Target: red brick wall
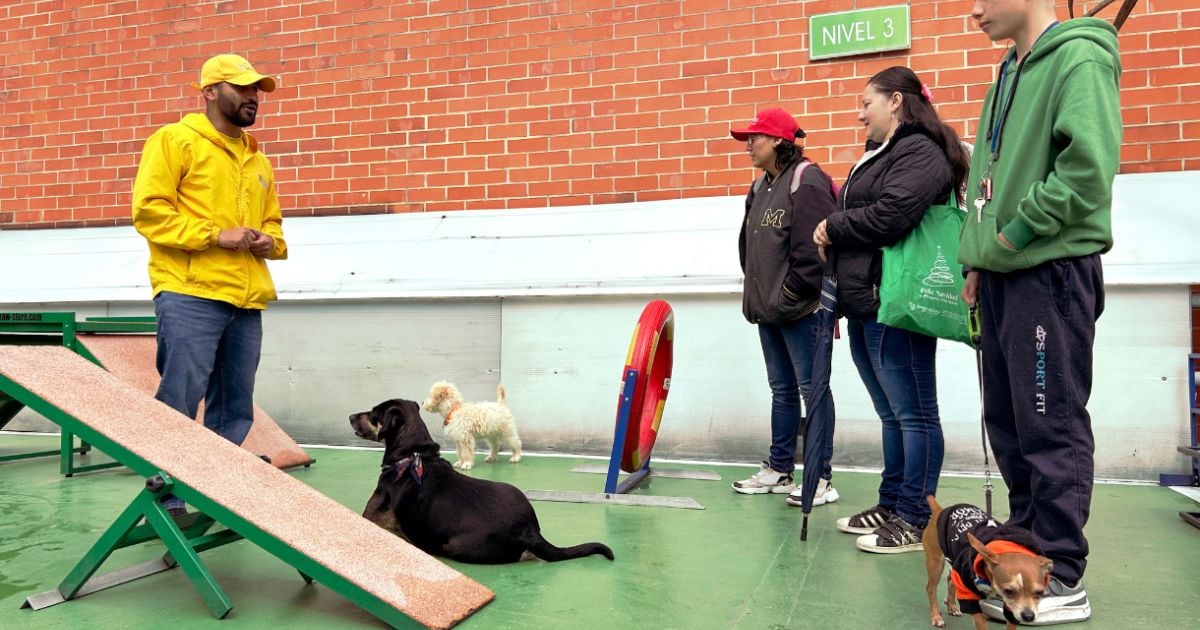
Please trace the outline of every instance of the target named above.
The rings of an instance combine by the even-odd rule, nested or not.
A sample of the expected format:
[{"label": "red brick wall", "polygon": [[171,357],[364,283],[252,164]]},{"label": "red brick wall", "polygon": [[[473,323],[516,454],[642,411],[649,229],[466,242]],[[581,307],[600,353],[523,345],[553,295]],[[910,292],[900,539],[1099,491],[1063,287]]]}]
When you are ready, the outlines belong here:
[{"label": "red brick wall", "polygon": [[[807,15],[902,3],[898,0],[693,0],[685,2],[625,0],[372,2],[368,0],[119,1],[87,3],[63,0],[9,0],[0,7],[0,228],[121,224],[128,221],[130,192],[141,144],[153,129],[201,106],[199,95],[188,87],[205,58],[219,52],[243,52],[260,71],[281,77],[281,88],[265,97],[255,133],[273,159],[288,216],[576,205],[741,194],[752,175],[742,148],[726,134],[731,123],[745,124],[759,107],[780,104],[793,112],[810,135],[808,153],[843,178],[864,137],[854,117],[865,78],[888,65],[909,64],[928,82],[943,115],[971,140],[976,113],[1001,52],[973,27],[967,0],[912,0],[912,50],[899,53],[808,63]],[[1123,30],[1124,172],[1200,170],[1200,7],[1192,0],[1143,0]]]}]

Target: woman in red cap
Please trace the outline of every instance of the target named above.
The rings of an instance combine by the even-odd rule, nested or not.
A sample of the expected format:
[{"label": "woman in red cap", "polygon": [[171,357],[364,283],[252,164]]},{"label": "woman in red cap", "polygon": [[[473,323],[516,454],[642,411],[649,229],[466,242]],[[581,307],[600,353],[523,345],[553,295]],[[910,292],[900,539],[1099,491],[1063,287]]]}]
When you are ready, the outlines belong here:
[{"label": "woman in red cap", "polygon": [[[747,195],[739,245],[741,265],[744,273],[743,314],[749,322],[758,326],[772,396],[770,453],[760,470],[749,478],[732,484],[734,491],[745,494],[790,493],[787,504],[800,506],[799,490],[793,479],[800,418],[800,395],[808,401],[817,331],[815,313],[818,307],[823,266],[811,237],[814,228],[836,208],[831,180],[817,165],[803,158],[803,148],[794,139],[806,137],[793,118],[782,109],[774,108],[761,111],[747,128],[730,130],[733,138],[746,142],[746,149],[754,166],[763,170]],[[825,467],[812,505],[836,502],[839,493],[831,486],[831,468]],[[825,444],[826,462],[832,455],[832,429]],[[826,397],[828,417],[833,418],[832,397]]]}]

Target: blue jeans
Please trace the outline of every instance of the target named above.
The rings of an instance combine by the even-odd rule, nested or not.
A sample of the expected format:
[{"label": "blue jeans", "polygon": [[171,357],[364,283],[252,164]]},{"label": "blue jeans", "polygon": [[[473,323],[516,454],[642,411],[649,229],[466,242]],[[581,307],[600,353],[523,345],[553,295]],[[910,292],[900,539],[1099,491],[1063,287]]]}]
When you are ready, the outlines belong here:
[{"label": "blue jeans", "polygon": [[201,398],[205,400],[204,425],[236,445],[243,442],[253,422],[253,395],[256,371],[259,363],[262,337],[261,311],[238,308],[224,302],[163,291],[154,298],[157,327],[157,368],[162,378],[155,397],[190,418],[194,418]]},{"label": "blue jeans", "polygon": [[884,465],[879,492],[879,505],[892,509],[913,526],[924,527],[931,513],[925,497],[935,494],[943,460],[944,446],[937,401],[935,371],[936,338],[881,324],[874,321],[849,319],[848,328],[852,357],[881,421]]},{"label": "blue jeans", "polygon": [[[778,325],[770,324],[758,324],[769,384],[772,392],[771,426],[772,440],[768,462],[772,469],[782,472],[794,471],[798,433],[801,427],[800,398],[802,394],[806,402],[810,400],[814,349],[817,333],[817,317],[811,315],[801,319]],[[831,422],[824,447],[824,458],[828,463],[832,459],[834,406],[832,395],[825,397],[827,416]],[[820,475],[825,479],[831,479],[831,465],[827,463]]]}]

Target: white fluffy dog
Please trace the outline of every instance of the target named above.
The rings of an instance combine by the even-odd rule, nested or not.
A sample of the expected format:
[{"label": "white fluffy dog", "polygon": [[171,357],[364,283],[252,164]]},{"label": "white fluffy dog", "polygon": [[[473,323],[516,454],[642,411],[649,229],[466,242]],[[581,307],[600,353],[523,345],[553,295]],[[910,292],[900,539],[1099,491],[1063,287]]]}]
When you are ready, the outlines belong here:
[{"label": "white fluffy dog", "polygon": [[454,384],[442,381],[432,386],[428,396],[422,405],[423,410],[443,415],[445,434],[456,443],[457,457],[454,467],[466,470],[473,468],[476,440],[480,438],[485,439],[490,447],[490,453],[485,462],[496,462],[501,440],[507,444],[513,453],[510,461],[515,464],[521,460],[521,443],[516,430],[514,418],[505,401],[505,391],[502,385],[497,386],[498,402],[464,403],[461,394]]}]

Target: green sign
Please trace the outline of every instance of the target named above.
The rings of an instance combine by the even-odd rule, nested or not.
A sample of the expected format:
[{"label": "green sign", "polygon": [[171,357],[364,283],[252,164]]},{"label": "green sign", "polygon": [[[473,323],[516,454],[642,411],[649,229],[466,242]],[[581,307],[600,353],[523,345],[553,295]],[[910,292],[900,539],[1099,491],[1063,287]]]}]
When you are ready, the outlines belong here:
[{"label": "green sign", "polygon": [[812,16],[809,21],[810,49],[809,59],[815,60],[910,48],[910,22],[909,5],[902,5],[824,14]]}]

